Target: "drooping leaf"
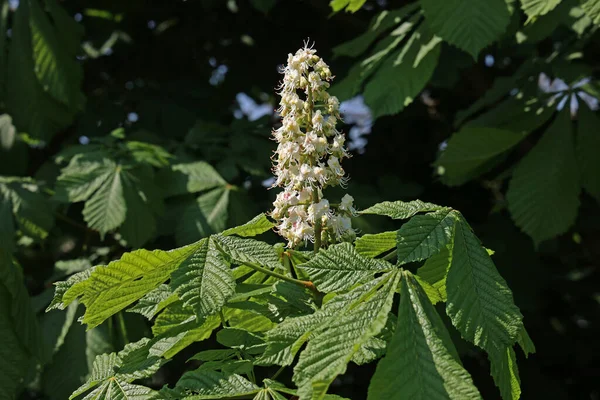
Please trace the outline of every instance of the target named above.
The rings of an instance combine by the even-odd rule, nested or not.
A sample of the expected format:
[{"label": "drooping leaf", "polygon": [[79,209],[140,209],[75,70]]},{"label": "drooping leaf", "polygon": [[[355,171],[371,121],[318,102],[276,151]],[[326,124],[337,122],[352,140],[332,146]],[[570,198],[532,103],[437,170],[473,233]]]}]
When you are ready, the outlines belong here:
[{"label": "drooping leaf", "polygon": [[536,353],[536,349],[534,344],[525,328],[523,327],[520,331],[518,336],[517,339],[519,345],[522,349],[526,357],[530,354]]},{"label": "drooping leaf", "polygon": [[505,281],[500,275],[487,252],[464,219],[461,217],[455,228],[455,236],[451,256],[451,263],[446,280],[447,302],[446,310],[453,324],[459,331],[462,337],[489,352],[501,347],[511,346],[516,340],[518,333],[522,327],[522,315],[514,303],[512,294]]},{"label": "drooping leaf", "polygon": [[404,107],[410,104],[423,89],[431,77],[435,69],[440,52],[441,39],[428,33],[422,29],[417,29],[410,37],[403,47],[389,56],[365,86],[364,93],[365,102],[369,105],[375,118],[400,112]]},{"label": "drooping leaf", "polygon": [[163,188],[165,197],[180,195],[199,192],[225,186],[226,182],[210,164],[202,161],[191,163],[173,165],[170,169],[164,169],[160,171],[157,179],[164,184]]},{"label": "drooping leaf", "polygon": [[372,259],[361,256],[350,243],[342,243],[330,246],[327,250],[322,250],[314,257],[306,263],[299,265],[298,268],[303,269],[309,276],[319,291],[326,293],[348,289],[357,283],[362,282],[371,277],[376,273],[390,270],[394,267],[385,261]]},{"label": "drooping leaf", "polygon": [[417,215],[412,218],[401,227],[397,234],[397,253],[398,265],[416,261],[421,261],[439,252],[452,238],[457,215],[450,209],[443,209],[435,212],[422,215]]},{"label": "drooping leaf", "polygon": [[462,367],[460,360],[444,324],[417,281],[409,272],[404,272],[401,283],[401,296],[398,314],[398,323],[384,358],[379,363],[369,387],[369,399],[471,399],[482,399],[467,371]]},{"label": "drooping leaf", "polygon": [[467,126],[458,132],[454,133],[447,143],[447,148],[443,150],[436,163],[439,168],[443,168],[442,180],[445,184],[453,186],[462,184],[478,176],[494,166],[494,162],[500,156],[517,144],[524,138],[523,134],[506,130],[476,126]]},{"label": "drooping leaf", "polygon": [[510,16],[506,2],[502,0],[448,0],[441,3],[434,0],[421,0],[427,23],[431,31],[446,41],[467,52],[476,58],[481,50],[500,38],[505,31],[510,21]]},{"label": "drooping leaf", "polygon": [[171,287],[178,295],[185,305],[194,308],[198,319],[211,315],[221,310],[227,301],[235,292],[235,281],[228,264],[221,253],[215,246],[214,242],[208,238],[200,241],[197,250],[184,261],[171,275]]},{"label": "drooping leaf", "polygon": [[384,232],[376,234],[366,234],[358,238],[355,243],[356,252],[366,257],[373,258],[396,247],[396,243],[397,231],[392,231],[388,232]]},{"label": "drooping leaf", "polygon": [[446,208],[430,203],[423,202],[420,200],[414,200],[409,202],[397,201],[393,202],[387,201],[376,204],[364,210],[359,211],[360,214],[369,214],[384,215],[394,219],[407,219],[421,212],[428,212],[440,210]]},{"label": "drooping leaf", "polygon": [[[538,244],[545,240],[565,232],[574,222],[579,204],[580,186],[571,123],[568,111],[559,113],[556,119],[533,149],[522,159],[515,169],[506,195],[509,211],[516,224]],[[548,154],[552,154],[552,162],[548,164]]]},{"label": "drooping leaf", "polygon": [[520,380],[515,353],[512,346],[507,346],[491,352],[488,355],[491,365],[491,374],[497,387],[499,388],[503,400],[518,400],[521,395]]},{"label": "drooping leaf", "polygon": [[361,346],[381,331],[386,323],[400,275],[395,271],[387,274],[366,285],[366,293],[355,300],[341,312],[329,319],[326,325],[322,325],[311,335],[307,348],[302,352],[294,370],[293,381],[298,385],[300,398],[322,398],[327,391],[329,386],[336,376],[345,372],[348,363]]},{"label": "drooping leaf", "polygon": [[229,199],[230,190],[225,187],[220,187],[203,194],[193,201],[184,209],[176,228],[176,240],[178,244],[188,243],[221,231],[225,229],[227,223]]}]

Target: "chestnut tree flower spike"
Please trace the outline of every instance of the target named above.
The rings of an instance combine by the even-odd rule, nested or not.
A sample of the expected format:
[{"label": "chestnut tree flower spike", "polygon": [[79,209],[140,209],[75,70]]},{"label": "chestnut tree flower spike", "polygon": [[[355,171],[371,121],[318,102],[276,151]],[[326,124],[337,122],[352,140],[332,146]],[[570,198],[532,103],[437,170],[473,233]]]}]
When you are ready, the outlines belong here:
[{"label": "chestnut tree flower spike", "polygon": [[274,164],[273,171],[277,178],[274,186],[282,187],[283,191],[277,195],[271,215],[278,222],[277,230],[280,235],[287,239],[289,247],[295,247],[301,243],[314,242],[316,251],[322,246],[347,240],[352,241],[355,235],[350,218],[356,211],[353,206],[353,198],[346,193],[339,204],[332,204],[323,197],[323,190],[330,186],[345,185],[347,178],[340,162],[349,156],[346,148],[344,135],[335,128],[340,117],[338,99],[327,92],[333,77],[327,64],[317,55],[315,50],[306,46],[288,57],[287,64],[283,70],[284,77],[279,89],[281,99],[278,111],[282,118],[282,125],[272,133],[279,145],[273,158]]}]

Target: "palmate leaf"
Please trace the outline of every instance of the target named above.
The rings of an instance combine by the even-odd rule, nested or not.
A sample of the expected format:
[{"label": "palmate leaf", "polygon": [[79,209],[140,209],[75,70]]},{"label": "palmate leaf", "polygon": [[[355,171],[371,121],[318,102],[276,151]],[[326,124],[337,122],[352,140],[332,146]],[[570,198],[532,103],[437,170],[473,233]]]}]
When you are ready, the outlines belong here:
[{"label": "palmate leaf", "polygon": [[436,163],[438,168],[443,168],[443,175],[440,171],[442,183],[452,186],[462,184],[485,172],[494,165],[497,158],[520,142],[525,136],[521,133],[500,129],[477,126],[466,126],[458,132],[454,133],[448,141],[447,147],[440,155]]},{"label": "palmate leaf", "polygon": [[369,387],[368,399],[421,399],[425,400],[436,399],[482,399],[467,371],[462,367],[460,360],[444,324],[417,281],[409,272],[404,272],[401,283],[401,296],[398,314],[398,323],[384,358],[379,363]]},{"label": "palmate leaf", "polygon": [[582,187],[600,203],[600,176],[597,172],[600,171],[600,157],[596,157],[595,150],[600,149],[600,136],[599,121],[595,114],[589,110],[586,106],[581,106],[578,111],[577,140],[576,151],[579,170],[581,174]]},{"label": "palmate leaf", "polygon": [[318,254],[306,263],[297,266],[306,272],[316,286],[318,290],[324,293],[346,290],[357,283],[362,282],[369,278],[372,278],[375,273],[388,271],[394,268],[391,264],[383,260],[377,260],[361,256],[350,243],[342,243],[330,246],[327,250],[321,249]]},{"label": "palmate leaf", "polygon": [[178,295],[185,305],[194,308],[198,319],[211,315],[221,310],[227,301],[235,292],[235,281],[229,266],[221,253],[216,247],[213,240],[207,238],[200,241],[196,251],[181,264],[171,275],[171,287]]},{"label": "palmate leaf", "polygon": [[433,33],[439,36],[449,43],[467,52],[476,58],[481,50],[495,41],[505,32],[510,20],[510,16],[506,2],[502,0],[447,0],[441,3],[434,0],[421,0],[427,23]]},{"label": "palmate leaf", "polygon": [[400,112],[404,107],[410,104],[423,89],[431,77],[437,65],[441,44],[441,39],[427,32],[421,25],[409,38],[403,47],[389,56],[365,86],[364,93],[365,102],[369,105],[375,118]]},{"label": "palmate leaf", "polygon": [[457,217],[457,213],[448,208],[431,213],[415,216],[403,225],[398,232],[397,237],[397,253],[398,265],[416,261],[421,261],[439,252],[451,239],[454,233],[454,227]]},{"label": "palmate leaf", "polygon": [[[70,300],[81,296],[81,302],[85,304],[86,310],[82,322],[88,324],[88,328],[92,328],[98,325],[110,316],[123,309],[142,297],[168,279],[170,275],[181,263],[198,250],[200,244],[196,243],[169,251],[156,250],[152,251],[140,250],[124,254],[120,259],[105,266],[97,266],[86,280],[76,283],[72,286],[66,288],[62,295],[62,301],[66,301],[63,297],[70,296]],[[52,307],[56,307],[61,300],[60,298],[53,301]]]},{"label": "palmate leaf", "polygon": [[446,280],[447,302],[446,311],[453,324],[458,330],[463,338],[484,349],[489,353],[499,348],[511,346],[516,342],[518,333],[523,327],[521,313],[514,303],[512,294],[505,281],[497,271],[493,262],[485,249],[474,234],[466,221],[461,217],[455,228],[455,236],[451,254],[451,263]]},{"label": "palmate leaf", "polygon": [[421,212],[429,212],[444,209],[445,207],[430,203],[422,202],[420,199],[407,202],[399,201],[391,202],[387,201],[379,203],[359,212],[361,214],[368,214],[383,215],[395,219],[407,219]]},{"label": "palmate leaf", "polygon": [[[509,211],[517,226],[531,237],[536,244],[566,231],[575,221],[579,204],[580,185],[570,118],[568,111],[563,111],[558,114],[555,120],[536,145],[520,162],[515,169],[506,194]],[[548,154],[552,154],[552,162],[548,163]]]},{"label": "palmate leaf", "polygon": [[385,325],[391,308],[394,295],[400,276],[399,272],[395,271],[387,274],[358,288],[355,292],[363,292],[354,301],[347,303],[343,310],[335,315],[313,332],[306,348],[300,355],[298,362],[294,369],[293,380],[298,387],[300,398],[304,399],[317,398],[322,398],[327,391],[329,386],[336,376],[345,372],[348,363],[361,346],[381,331]]}]

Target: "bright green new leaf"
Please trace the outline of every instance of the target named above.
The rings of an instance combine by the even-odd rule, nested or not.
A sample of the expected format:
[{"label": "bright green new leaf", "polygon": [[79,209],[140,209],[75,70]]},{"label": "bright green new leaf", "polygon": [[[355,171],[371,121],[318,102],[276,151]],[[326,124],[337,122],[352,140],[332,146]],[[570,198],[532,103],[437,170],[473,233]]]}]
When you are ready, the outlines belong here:
[{"label": "bright green new leaf", "polygon": [[521,7],[528,17],[528,22],[538,17],[546,14],[554,9],[562,0],[520,0],[521,4]]},{"label": "bright green new leaf", "polygon": [[446,0],[442,2],[434,0],[421,0],[427,23],[433,33],[439,36],[449,43],[469,53],[476,59],[480,51],[500,38],[508,26],[510,19],[507,3],[503,0]]},{"label": "bright green new leaf", "polygon": [[446,288],[446,280],[447,272],[451,262],[451,249],[449,252],[448,248],[452,249],[453,245],[454,235],[452,235],[452,241],[448,246],[426,260],[425,264],[417,270],[417,277],[426,282],[438,291],[442,301],[446,301],[447,297]]},{"label": "bright green new leaf", "polygon": [[261,213],[243,225],[227,229],[220,234],[225,235],[235,235],[243,237],[249,237],[256,236],[265,232],[273,228],[276,225],[268,219],[264,213]]},{"label": "bright green new leaf", "polygon": [[186,306],[194,308],[198,319],[214,314],[220,311],[227,301],[235,292],[235,281],[228,264],[221,253],[216,247],[213,241],[207,238],[201,240],[196,251],[184,261],[180,265],[171,275],[171,288],[175,291]]},{"label": "bright green new leaf", "polygon": [[142,250],[126,253],[118,260],[112,262],[106,266],[100,266],[96,267],[86,282],[81,295],[81,301],[86,305],[86,311],[82,322],[88,324],[88,328],[92,328],[98,325],[110,316],[123,309],[154,289],[169,278],[170,274],[185,260],[191,255],[197,251],[201,244],[196,243],[187,246],[169,251],[156,250],[152,251]]},{"label": "bright green new leaf", "polygon": [[600,0],[581,0],[581,6],[587,16],[591,19],[594,24],[599,25],[600,23]]},{"label": "bright green new leaf", "polygon": [[[574,223],[579,203],[580,184],[569,111],[562,111],[557,117],[534,148],[522,159],[515,169],[506,195],[509,211],[516,224],[538,244],[542,241],[563,233]],[[550,163],[547,155],[552,155]]]},{"label": "bright green new leaf", "polygon": [[516,342],[518,333],[522,327],[522,315],[514,303],[512,294],[505,281],[500,275],[486,250],[474,234],[466,221],[461,217],[455,228],[455,236],[451,256],[451,264],[446,278],[447,304],[446,310],[454,325],[465,339],[484,349],[489,352],[502,347],[510,346]]},{"label": "bright green new leaf", "polygon": [[476,126],[466,126],[458,132],[454,133],[448,141],[447,148],[442,151],[436,163],[442,180],[445,184],[453,186],[462,184],[482,174],[495,165],[495,161],[524,138],[524,134],[506,130]]},{"label": "bright green new leaf", "polygon": [[397,231],[391,231],[389,232],[384,232],[377,234],[366,234],[362,236],[355,241],[355,248],[357,253],[366,257],[373,258],[396,247],[396,243]]},{"label": "bright green new leaf", "polygon": [[397,233],[397,252],[398,266],[406,263],[423,260],[437,253],[446,246],[452,238],[454,231],[454,227],[457,217],[455,212],[450,209],[442,209],[429,214],[415,216],[403,225]]},{"label": "bright green new leaf", "polygon": [[298,392],[301,398],[322,398],[335,378],[346,371],[347,365],[359,348],[383,329],[386,323],[400,275],[397,271],[389,273],[354,290],[356,293],[363,292],[359,297],[347,303],[343,310],[333,315],[328,319],[326,324],[321,325],[312,333],[307,347],[300,355],[298,362],[295,366],[293,380],[299,388]]},{"label": "bright green new leaf", "polygon": [[330,6],[335,13],[343,9],[348,12],[352,12],[353,13],[359,10],[364,4],[367,0],[333,0],[330,2]]},{"label": "bright green new leaf", "polygon": [[401,283],[401,296],[398,314],[398,323],[385,356],[378,365],[369,387],[368,399],[420,399],[424,400],[445,399],[482,399],[467,371],[462,367],[460,360],[443,322],[419,284],[409,272],[404,272]]},{"label": "bright green new leaf", "polygon": [[272,269],[284,268],[279,259],[274,247],[263,242],[252,239],[240,238],[232,236],[213,235],[211,238],[225,254],[229,256],[236,263],[242,264],[247,263],[252,263]]},{"label": "bright green new leaf", "polygon": [[407,202],[399,201],[391,202],[387,201],[379,203],[359,212],[361,214],[369,214],[384,215],[394,219],[407,219],[421,212],[428,212],[440,210],[446,208],[430,203],[422,202],[420,199]]},{"label": "bright green new leaf", "polygon": [[326,293],[337,291],[347,290],[354,285],[367,279],[372,278],[375,273],[392,270],[393,266],[386,261],[367,258],[360,255],[350,243],[341,243],[330,246],[327,250],[321,249],[319,253],[308,262],[297,266],[306,272],[319,291]]}]

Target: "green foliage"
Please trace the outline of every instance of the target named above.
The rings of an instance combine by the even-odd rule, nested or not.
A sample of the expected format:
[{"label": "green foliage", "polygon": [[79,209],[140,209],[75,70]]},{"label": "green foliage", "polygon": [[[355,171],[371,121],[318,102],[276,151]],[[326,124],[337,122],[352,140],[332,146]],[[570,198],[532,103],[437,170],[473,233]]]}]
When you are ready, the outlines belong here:
[{"label": "green foliage", "polygon": [[[490,357],[493,376],[504,398],[519,398],[520,388],[512,345],[519,341],[528,351],[532,350],[523,328],[521,315],[504,280],[460,213],[452,209],[417,201],[380,203],[362,212],[410,219],[395,232],[383,234],[386,251],[391,249],[388,243],[391,238],[399,258],[396,267],[378,256],[382,253],[381,240],[358,238],[362,253],[350,243],[337,244],[321,250],[296,266],[310,281],[296,279],[279,259],[287,254],[262,241],[230,235],[250,236],[268,230],[273,224],[262,214],[247,223],[181,248],[167,252],[139,250],[124,254],[120,260],[77,273],[58,285],[51,308],[63,308],[78,297],[87,308],[81,322],[93,327],[137,301],[129,310],[154,319],[153,337],[129,344],[120,352],[97,356],[89,380],[73,393],[73,398],[88,392],[95,398],[132,398],[151,395],[152,390],[131,382],[150,376],[177,353],[193,343],[207,339],[216,330],[216,341],[226,348],[204,351],[191,358],[203,362],[198,369],[184,373],[174,387],[165,386],[160,392],[161,398],[227,398],[241,396],[282,398],[281,393],[296,393],[302,399],[324,399],[334,379],[345,372],[350,361],[361,365],[372,362],[383,356],[369,390],[369,398],[388,398],[481,398],[469,375],[463,368],[447,331],[433,304],[447,300],[447,313],[464,338],[483,348]],[[255,382],[255,367],[274,365],[291,366],[299,353],[292,377],[298,391],[286,391],[267,379],[262,390]],[[427,260],[415,276],[400,267],[403,263]],[[397,318],[391,310],[397,291],[401,296]]]}]

